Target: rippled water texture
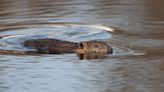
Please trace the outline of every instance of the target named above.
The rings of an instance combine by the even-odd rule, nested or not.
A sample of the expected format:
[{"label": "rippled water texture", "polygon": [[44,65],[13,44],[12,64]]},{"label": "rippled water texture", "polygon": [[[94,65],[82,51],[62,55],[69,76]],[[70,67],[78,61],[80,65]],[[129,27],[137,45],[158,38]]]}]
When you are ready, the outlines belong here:
[{"label": "rippled water texture", "polygon": [[[106,41],[114,48],[114,54],[103,59],[87,60],[79,60],[75,54],[47,55],[49,54],[32,56],[28,55],[18,56],[20,55],[0,55],[0,92],[163,92],[164,90],[164,38],[164,0],[0,0],[0,49],[7,50],[28,50],[25,48],[21,47],[20,43],[26,39],[37,38],[56,38],[64,40],[73,41],[77,42],[86,40],[99,39]],[[107,32],[110,27],[115,28],[114,32]]]}]

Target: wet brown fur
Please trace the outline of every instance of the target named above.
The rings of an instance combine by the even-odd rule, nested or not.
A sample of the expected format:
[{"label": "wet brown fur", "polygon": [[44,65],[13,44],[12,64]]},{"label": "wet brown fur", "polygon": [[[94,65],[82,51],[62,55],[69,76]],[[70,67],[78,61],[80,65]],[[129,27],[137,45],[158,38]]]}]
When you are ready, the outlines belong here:
[{"label": "wet brown fur", "polygon": [[78,43],[69,42],[67,41],[63,41],[55,39],[38,39],[34,40],[35,39],[31,40],[28,40],[23,43],[23,46],[29,48],[35,49],[39,52],[37,53],[46,54],[53,54],[68,53],[74,53],[74,51],[77,47],[78,49]]},{"label": "wet brown fur", "polygon": [[[100,41],[92,40],[94,41],[87,41],[79,43],[77,43],[65,41],[54,39],[31,39],[33,40],[28,40],[23,43],[23,46],[29,48],[36,49],[38,53],[43,54],[52,54],[69,53],[78,53],[76,54],[83,53],[102,53],[107,54],[112,53],[112,48],[107,45],[107,43]],[[81,47],[79,46],[83,45],[83,47]]]}]

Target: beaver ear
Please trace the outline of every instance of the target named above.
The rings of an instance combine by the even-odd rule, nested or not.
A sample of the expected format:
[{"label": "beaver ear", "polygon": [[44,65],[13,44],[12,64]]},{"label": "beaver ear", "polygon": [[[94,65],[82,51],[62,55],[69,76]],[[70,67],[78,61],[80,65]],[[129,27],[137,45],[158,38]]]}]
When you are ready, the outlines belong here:
[{"label": "beaver ear", "polygon": [[79,48],[82,49],[84,48],[84,45],[81,41],[79,44]]}]

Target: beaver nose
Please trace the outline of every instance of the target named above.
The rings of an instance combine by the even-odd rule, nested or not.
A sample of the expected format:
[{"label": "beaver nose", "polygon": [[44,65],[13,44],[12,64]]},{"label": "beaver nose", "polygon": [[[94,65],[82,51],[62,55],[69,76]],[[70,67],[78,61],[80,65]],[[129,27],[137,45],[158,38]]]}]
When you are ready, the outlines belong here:
[{"label": "beaver nose", "polygon": [[107,53],[109,54],[113,54],[113,48],[108,45],[107,46]]}]

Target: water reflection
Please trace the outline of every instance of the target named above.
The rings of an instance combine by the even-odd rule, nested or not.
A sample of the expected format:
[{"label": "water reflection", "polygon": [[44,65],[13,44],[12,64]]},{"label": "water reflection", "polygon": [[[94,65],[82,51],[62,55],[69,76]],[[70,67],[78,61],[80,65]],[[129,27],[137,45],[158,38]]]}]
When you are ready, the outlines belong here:
[{"label": "water reflection", "polygon": [[102,53],[87,53],[83,54],[78,54],[79,59],[81,60],[86,59],[90,59],[88,60],[93,59],[102,59],[107,58],[108,54]]}]

